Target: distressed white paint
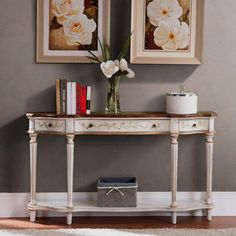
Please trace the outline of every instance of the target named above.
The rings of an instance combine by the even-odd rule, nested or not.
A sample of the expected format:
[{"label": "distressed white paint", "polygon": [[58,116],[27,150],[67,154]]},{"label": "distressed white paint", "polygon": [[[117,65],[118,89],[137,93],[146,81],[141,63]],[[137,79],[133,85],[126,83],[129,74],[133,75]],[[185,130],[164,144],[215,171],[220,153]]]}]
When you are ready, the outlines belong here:
[{"label": "distressed white paint", "polygon": [[[28,217],[29,213],[26,207],[29,201],[30,197],[30,193],[0,193],[0,217],[4,218],[13,217]],[[214,209],[212,211],[212,216],[236,216],[236,192],[213,192],[213,197],[215,205]],[[171,192],[138,192],[137,197],[138,205],[140,205],[140,202],[157,202],[156,207],[161,206],[167,207],[171,199]],[[67,193],[61,193],[37,193],[37,199],[39,203],[45,203],[50,206],[55,205],[63,207],[66,209],[67,205]],[[178,192],[177,197],[179,201],[179,207],[184,202],[190,202],[191,204],[194,202],[199,205],[199,204],[204,203],[206,196],[205,192]],[[136,215],[138,216],[147,215],[147,212],[130,212],[126,213],[93,211],[88,213],[86,212],[72,213],[76,216],[132,216]],[[96,193],[73,193],[73,199],[74,203],[80,203],[85,205],[86,202],[95,205],[97,196]],[[56,213],[51,211],[41,211],[37,214],[39,217],[54,216],[65,216],[65,212],[60,212]],[[186,216],[191,215],[202,216],[206,215],[204,211],[196,211],[192,212],[178,212],[178,216]],[[169,216],[171,213],[164,211],[159,211],[157,212],[149,212],[148,215],[152,215]]]},{"label": "distressed white paint", "polygon": [[203,133],[210,132],[214,131],[214,118],[173,118],[166,116],[168,117],[152,118],[122,118],[118,119],[116,118],[85,118],[81,117],[73,118],[58,118],[52,117],[48,118],[36,117],[29,117],[29,132],[43,133],[54,134],[83,134],[98,134],[125,133],[133,135],[137,133],[146,134],[171,133],[188,134]]},{"label": "distressed white paint", "polygon": [[65,121],[63,120],[53,120],[47,119],[43,119],[41,120],[36,120],[35,123],[35,129],[36,133],[37,131],[41,132],[39,131],[43,131],[47,132],[45,131],[58,132],[65,132]]},{"label": "distressed white paint", "polygon": [[[206,203],[210,205],[214,204],[213,203],[212,194],[212,182],[213,164],[213,138],[214,134],[212,133],[208,133],[206,136],[206,157],[207,175],[207,184],[206,199]],[[207,219],[210,221],[212,217],[211,212],[211,210],[207,210]]]},{"label": "distressed white paint", "polygon": [[209,127],[209,132],[214,132],[214,123],[215,119],[214,118],[210,118]]},{"label": "distressed white paint", "polygon": [[[73,192],[73,175],[74,157],[74,135],[67,135],[67,183],[68,187],[67,198],[67,205],[68,209],[72,209],[73,207],[73,200],[72,196]],[[72,224],[72,214],[73,213],[69,212],[67,214],[67,224],[70,225]]]},{"label": "distressed white paint", "polygon": [[75,132],[95,132],[93,133],[100,132],[169,132],[170,128],[170,121],[168,120],[142,120],[138,119],[128,120],[117,119],[107,120],[102,119],[100,120],[93,120],[92,122],[90,118],[89,120],[85,120],[81,122],[80,120],[76,120],[75,123]]},{"label": "distressed white paint", "polygon": [[66,133],[74,133],[74,120],[72,119],[66,119]]},{"label": "distressed white paint", "polygon": [[[177,194],[177,182],[178,164],[178,134],[172,134],[171,137],[172,141],[171,139],[171,186],[172,198],[170,207],[173,209],[177,209],[177,198],[176,200]],[[176,212],[172,212],[172,223],[175,224],[177,223],[177,216]]]},{"label": "distressed white paint", "polygon": [[209,129],[209,119],[192,119],[190,120],[180,120],[179,123],[179,131],[182,132],[192,132],[193,130],[196,131],[208,131]]},{"label": "distressed white paint", "polygon": [[[31,183],[31,187],[30,185],[31,192],[30,196],[31,196],[29,205],[34,206],[36,206],[36,183],[37,165],[37,134],[30,134],[30,171]],[[31,222],[35,222],[36,212],[34,211],[30,211],[30,220]]]},{"label": "distressed white paint", "polygon": [[[211,210],[213,209],[212,192],[213,141],[213,136],[214,132],[210,132],[209,127],[214,130],[214,126],[208,124],[213,119],[200,117],[194,118],[173,118],[169,117],[145,118],[139,119],[130,117],[128,118],[82,118],[65,118],[35,117],[29,116],[30,122],[29,126],[32,127],[32,120],[34,120],[34,130],[31,129],[29,133],[31,138],[30,146],[31,166],[31,200],[28,208],[31,213],[30,217],[31,221],[35,222],[35,215],[36,211],[42,211],[63,212],[67,214],[67,223],[69,226],[72,222],[72,212],[120,212],[124,213],[131,212],[155,212],[162,211],[171,212],[172,216],[172,223],[176,225],[177,219],[177,212],[181,212],[201,210],[207,210],[207,219],[211,221]],[[138,201],[138,208],[99,208],[92,202],[85,201],[78,204],[73,203],[73,179],[74,157],[74,136],[82,134],[123,134],[132,135],[141,134],[150,135],[164,133],[170,134],[171,138],[171,200],[166,203],[162,204],[153,199],[148,201]],[[67,198],[67,207],[42,204],[36,201],[36,175],[37,153],[37,145],[36,138],[38,133],[55,134],[65,134],[67,137],[67,181],[68,185]],[[178,139],[179,135],[192,134],[198,133],[206,134],[206,148],[207,170],[207,178],[206,201],[188,202],[190,203],[177,201],[178,158]]]},{"label": "distressed white paint", "polygon": [[171,119],[171,128],[170,126],[171,133],[178,133],[179,131],[179,119],[173,119],[175,118]]}]

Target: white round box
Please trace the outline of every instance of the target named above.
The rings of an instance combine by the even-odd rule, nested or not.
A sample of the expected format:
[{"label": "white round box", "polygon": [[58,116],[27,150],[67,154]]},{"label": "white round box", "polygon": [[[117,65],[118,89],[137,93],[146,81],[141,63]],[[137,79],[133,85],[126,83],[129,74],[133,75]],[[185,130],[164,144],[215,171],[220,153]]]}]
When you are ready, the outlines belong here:
[{"label": "white round box", "polygon": [[194,93],[186,93],[182,92],[184,93],[171,93],[167,94],[167,111],[165,111],[169,114],[196,114],[197,112],[197,95]]}]

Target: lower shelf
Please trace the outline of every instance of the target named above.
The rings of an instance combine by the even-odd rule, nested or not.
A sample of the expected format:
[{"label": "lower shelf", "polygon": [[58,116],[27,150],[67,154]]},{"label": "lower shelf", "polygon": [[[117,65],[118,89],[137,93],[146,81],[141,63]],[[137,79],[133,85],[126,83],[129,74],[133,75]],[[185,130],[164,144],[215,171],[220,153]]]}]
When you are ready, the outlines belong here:
[{"label": "lower shelf", "polygon": [[208,209],[209,210],[213,209],[213,204],[209,205],[202,201],[179,201],[177,208],[171,208],[169,201],[160,201],[160,199],[142,199],[142,201],[138,201],[137,207],[96,207],[96,200],[85,200],[78,202],[74,202],[74,208],[68,208],[65,202],[38,202],[37,205],[33,205],[29,204],[28,207],[29,210],[35,211],[39,210],[40,211],[65,212],[107,212],[105,213],[114,212],[126,213],[137,212],[158,212],[162,211],[169,212],[182,212],[200,210]]}]

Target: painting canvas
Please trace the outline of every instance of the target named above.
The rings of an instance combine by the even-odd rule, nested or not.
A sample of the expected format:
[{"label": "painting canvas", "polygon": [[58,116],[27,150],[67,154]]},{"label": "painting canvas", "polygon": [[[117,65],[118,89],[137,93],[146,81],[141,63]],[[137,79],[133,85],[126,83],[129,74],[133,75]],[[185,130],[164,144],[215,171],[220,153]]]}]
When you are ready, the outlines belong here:
[{"label": "painting canvas", "polygon": [[167,64],[201,64],[202,25],[203,0],[141,0],[137,1],[133,0],[132,11],[132,27],[134,34],[132,39],[131,52],[131,62],[136,63]]},{"label": "painting canvas", "polygon": [[108,0],[38,0],[38,14],[37,45],[37,62],[51,62],[74,63],[86,63],[90,62],[87,56],[89,56],[87,50],[92,51],[96,56],[100,57],[102,53],[99,47],[98,40],[98,36],[101,40],[105,39],[109,44],[109,30],[110,20],[109,14],[110,8]]},{"label": "painting canvas", "polygon": [[191,15],[190,8],[190,0],[160,1],[146,0],[145,31],[145,50],[163,50],[167,51],[174,50],[188,50],[190,41],[190,33],[189,16]]}]

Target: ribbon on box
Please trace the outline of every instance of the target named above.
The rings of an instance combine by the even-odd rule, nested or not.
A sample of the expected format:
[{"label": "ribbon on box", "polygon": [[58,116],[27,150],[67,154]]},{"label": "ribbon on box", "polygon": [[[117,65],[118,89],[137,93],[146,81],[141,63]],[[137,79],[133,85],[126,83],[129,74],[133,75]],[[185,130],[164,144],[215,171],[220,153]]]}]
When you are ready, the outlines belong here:
[{"label": "ribbon on box", "polygon": [[117,187],[115,187],[111,189],[105,194],[108,196],[109,196],[109,194],[113,192],[115,189],[117,191],[121,194],[122,198],[125,194]]}]

